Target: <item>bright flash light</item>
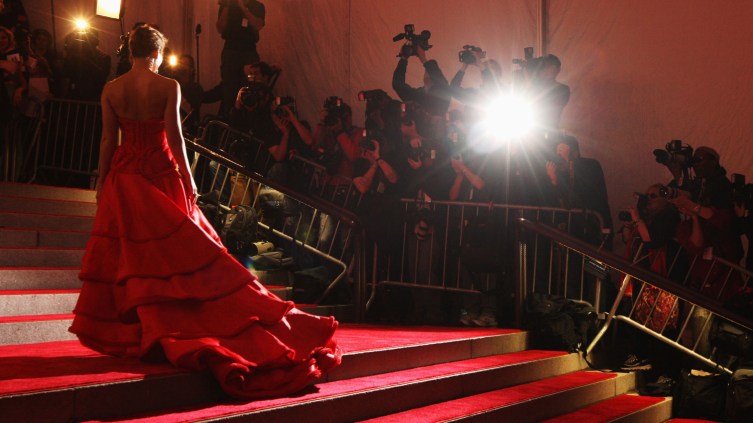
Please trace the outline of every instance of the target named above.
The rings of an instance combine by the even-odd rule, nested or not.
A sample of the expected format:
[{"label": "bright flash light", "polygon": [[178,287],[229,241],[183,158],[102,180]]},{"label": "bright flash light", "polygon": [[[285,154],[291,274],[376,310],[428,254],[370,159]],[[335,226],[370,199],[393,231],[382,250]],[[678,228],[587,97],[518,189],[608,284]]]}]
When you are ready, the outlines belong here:
[{"label": "bright flash light", "polygon": [[487,133],[497,139],[506,141],[527,135],[534,125],[534,111],[530,102],[519,96],[504,95],[493,101],[489,106],[486,113],[485,126]]},{"label": "bright flash light", "polygon": [[79,18],[75,19],[74,23],[76,30],[82,32],[86,31],[89,27],[89,25],[88,21],[82,18]]},{"label": "bright flash light", "polygon": [[170,54],[168,58],[168,65],[172,67],[175,67],[178,63],[178,59],[177,55],[173,54]]}]

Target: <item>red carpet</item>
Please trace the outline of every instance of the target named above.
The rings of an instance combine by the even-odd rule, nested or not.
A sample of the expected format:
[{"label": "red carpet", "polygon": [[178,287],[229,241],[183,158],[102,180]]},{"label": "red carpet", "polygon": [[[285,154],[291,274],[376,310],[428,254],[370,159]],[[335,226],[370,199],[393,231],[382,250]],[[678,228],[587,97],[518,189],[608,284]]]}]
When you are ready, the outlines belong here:
[{"label": "red carpet", "polygon": [[[208,406],[200,406],[195,409],[174,410],[170,412],[161,411],[159,414],[144,416],[130,420],[118,420],[144,423],[151,422],[159,423],[199,421],[211,418],[219,418],[286,405],[326,399],[349,393],[383,389],[389,386],[397,386],[438,377],[448,377],[452,375],[484,369],[511,365],[565,355],[566,352],[552,351],[528,350],[521,352],[440,364],[395,372],[319,384],[308,392],[303,392],[297,396],[241,403],[230,402]],[[603,373],[592,372],[595,378],[615,377],[613,375],[602,376]]]},{"label": "red carpet", "polygon": [[652,405],[664,401],[664,397],[656,397],[632,395],[620,395],[573,412],[543,421],[547,423],[564,423],[575,422],[604,423],[613,421],[619,417],[626,415]]},{"label": "red carpet", "polygon": [[[596,372],[575,372],[538,381],[497,390],[440,403],[374,419],[367,421],[384,423],[393,422],[397,423],[415,421],[429,422],[440,421],[448,421],[464,416],[468,416],[506,407],[519,403],[530,401],[536,398],[571,389],[579,386],[604,380],[614,378],[615,374]],[[592,420],[576,420],[567,421],[579,422]]]},{"label": "red carpet", "polygon": [[[0,346],[0,395],[5,395],[83,385],[132,380],[182,372],[166,364],[153,364],[101,355],[82,346],[76,341],[64,341],[39,344]],[[427,343],[496,335],[517,332],[517,330],[469,328],[407,327],[392,327],[361,325],[342,325],[335,336],[346,353],[399,347]],[[69,315],[43,316],[52,318],[70,318]],[[12,318],[21,321],[30,318]]]}]

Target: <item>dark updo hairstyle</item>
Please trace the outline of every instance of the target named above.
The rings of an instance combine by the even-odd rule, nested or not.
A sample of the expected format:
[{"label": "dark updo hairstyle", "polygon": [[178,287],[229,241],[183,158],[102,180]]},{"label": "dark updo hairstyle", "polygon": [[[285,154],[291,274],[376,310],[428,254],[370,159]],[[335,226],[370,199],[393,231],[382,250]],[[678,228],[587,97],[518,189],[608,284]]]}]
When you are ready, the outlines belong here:
[{"label": "dark updo hairstyle", "polygon": [[147,24],[134,28],[130,33],[129,42],[129,46],[132,57],[137,58],[144,58],[149,56],[155,50],[162,52],[167,42],[167,38],[157,29]]}]

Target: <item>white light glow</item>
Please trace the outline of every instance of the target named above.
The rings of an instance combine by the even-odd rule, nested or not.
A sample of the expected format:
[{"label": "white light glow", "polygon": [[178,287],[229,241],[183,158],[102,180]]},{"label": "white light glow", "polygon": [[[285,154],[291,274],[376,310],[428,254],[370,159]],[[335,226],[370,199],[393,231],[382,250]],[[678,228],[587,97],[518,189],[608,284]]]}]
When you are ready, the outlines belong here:
[{"label": "white light glow", "polygon": [[178,58],[177,55],[173,54],[171,54],[168,58],[168,65],[172,67],[174,67],[176,66],[178,62]]},{"label": "white light glow", "polygon": [[74,22],[75,27],[77,31],[84,32],[88,29],[89,25],[88,21],[82,18],[76,18]]},{"label": "white light glow", "polygon": [[98,0],[96,7],[96,15],[115,19],[119,19],[120,15],[121,7],[121,0]]},{"label": "white light glow", "polygon": [[487,132],[494,137],[498,139],[507,141],[527,135],[533,127],[535,121],[533,108],[529,101],[519,96],[515,96],[505,95],[498,98],[491,103],[487,109],[484,125]]}]

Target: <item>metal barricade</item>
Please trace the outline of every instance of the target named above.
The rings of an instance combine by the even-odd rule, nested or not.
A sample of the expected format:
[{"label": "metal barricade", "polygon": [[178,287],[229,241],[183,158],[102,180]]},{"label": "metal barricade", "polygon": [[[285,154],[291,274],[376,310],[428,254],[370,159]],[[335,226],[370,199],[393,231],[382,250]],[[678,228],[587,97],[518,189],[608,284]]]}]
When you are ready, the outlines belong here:
[{"label": "metal barricade", "polygon": [[[402,222],[391,224],[401,228],[401,252],[391,255],[384,252],[375,255],[372,276],[371,294],[366,307],[372,306],[378,285],[383,284],[473,293],[513,290],[518,263],[515,240],[515,220],[524,217],[561,228],[589,241],[597,248],[602,248],[610,238],[611,231],[603,226],[603,221],[597,213],[587,210],[486,203],[435,201],[424,203],[417,200],[403,199],[404,212]],[[603,276],[598,270],[598,264],[577,259],[571,252],[554,243],[531,234],[530,247],[524,258],[533,265],[527,268],[526,281],[537,281],[527,287],[534,291],[557,294],[592,302],[598,307]],[[473,246],[480,241],[486,245]]]},{"label": "metal barricade", "polygon": [[75,179],[68,184],[82,186],[90,186],[90,178],[96,175],[99,157],[100,138],[102,129],[101,116],[101,107],[99,103],[58,99],[54,99],[47,102],[44,109],[42,124],[33,144],[34,157],[33,158],[34,168],[31,181],[37,181],[41,179],[53,179],[60,184],[66,184],[59,176],[64,174],[69,179]]},{"label": "metal barricade", "polygon": [[[533,272],[527,257],[531,257],[531,233],[536,234],[536,238],[547,241],[558,249],[565,250],[574,262],[591,263],[606,274],[611,274],[616,289],[613,301],[598,334],[586,349],[586,354],[590,354],[602,338],[614,320],[623,322],[709,365],[730,372],[730,357],[720,353],[709,341],[709,331],[714,322],[730,322],[744,329],[753,330],[753,321],[746,317],[751,314],[750,303],[734,310],[723,300],[723,294],[728,288],[738,292],[746,289],[753,273],[735,264],[716,257],[709,260],[698,257],[689,261],[682,267],[680,257],[681,251],[666,258],[667,272],[673,276],[673,280],[650,271],[650,260],[655,259],[640,247],[632,260],[628,261],[584,243],[555,228],[530,221],[520,221],[525,233],[518,240],[518,255],[520,266],[519,290],[524,296],[534,291],[529,279]],[[631,298],[632,305],[625,307],[625,298]],[[709,284],[717,286],[718,290],[708,291]],[[625,295],[632,289],[632,297]]]},{"label": "metal barricade", "polygon": [[38,137],[44,112],[43,104],[28,97],[24,102],[23,112],[16,115],[4,128],[5,132],[0,139],[4,139],[3,150],[0,154],[3,162],[2,167],[3,171],[2,180],[17,182],[27,181],[33,172],[31,160],[34,144]]},{"label": "metal barricade", "polygon": [[[187,141],[188,150],[203,150],[191,156],[192,171],[202,197],[218,201],[222,211],[227,212],[240,203],[254,208],[262,215],[258,225],[266,232],[287,246],[285,253],[293,255],[308,254],[330,264],[329,267],[338,269],[321,295],[312,302],[315,304],[322,303],[335,288],[347,281],[349,266],[357,260],[357,254],[353,252],[356,234],[353,222],[336,217],[332,214],[325,214],[319,209],[304,202],[296,200],[283,194],[284,187],[245,169],[240,163],[234,162],[220,148],[210,149],[205,145]],[[326,237],[321,234],[326,228],[328,232]],[[277,189],[269,186],[276,184]]]}]

